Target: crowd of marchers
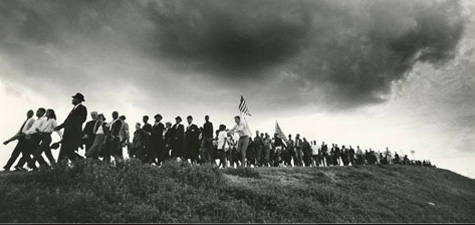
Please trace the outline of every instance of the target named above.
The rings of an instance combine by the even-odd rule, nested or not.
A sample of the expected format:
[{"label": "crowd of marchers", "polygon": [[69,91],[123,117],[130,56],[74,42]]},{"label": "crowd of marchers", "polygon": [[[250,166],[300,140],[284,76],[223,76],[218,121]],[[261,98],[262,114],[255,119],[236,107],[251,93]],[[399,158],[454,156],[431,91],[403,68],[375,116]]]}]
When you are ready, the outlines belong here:
[{"label": "crowd of marchers", "polygon": [[[344,166],[355,165],[390,164],[432,166],[429,160],[419,161],[409,160],[406,154],[402,157],[396,153],[392,154],[387,148],[382,152],[371,150],[361,150],[358,145],[355,149],[351,146],[332,144],[330,148],[324,141],[319,146],[315,140],[309,140],[297,134],[293,140],[292,135],[284,138],[282,133],[275,133],[272,137],[267,133],[256,131],[255,135],[251,134],[246,121],[239,116],[234,116],[235,124],[230,129],[221,123],[216,131],[208,115],[204,116],[204,124],[199,127],[194,122],[192,115],[186,117],[186,123],[182,125],[182,117],[176,116],[174,125],[170,122],[162,123],[163,117],[159,114],[154,115],[154,121],[149,124],[149,116],[145,115],[141,123],[136,123],[134,133],[130,135],[129,126],[124,115],[119,115],[117,111],[112,112],[109,122],[104,114],[93,111],[89,114],[92,119],[86,123],[87,109],[82,103],[86,100],[81,93],[77,93],[72,100],[73,108],[63,123],[58,125],[54,109],[37,108],[35,119],[33,110],[27,111],[27,118],[17,133],[12,137],[4,142],[4,146],[15,140],[18,141],[7,163],[4,167],[4,171],[9,171],[21,154],[21,157],[14,168],[19,171],[30,170],[47,167],[61,160],[69,160],[73,161],[84,157],[107,162],[124,160],[123,152],[125,148],[129,158],[136,158],[145,163],[156,165],[160,165],[167,160],[187,161],[192,164],[211,164],[219,168],[246,166],[251,167],[274,166]],[[52,132],[57,132],[60,138],[60,142],[52,143]],[[57,149],[61,146],[57,161],[53,157],[51,149]],[[78,154],[80,149],[84,149],[84,155]],[[44,153],[49,163],[43,157]]]}]

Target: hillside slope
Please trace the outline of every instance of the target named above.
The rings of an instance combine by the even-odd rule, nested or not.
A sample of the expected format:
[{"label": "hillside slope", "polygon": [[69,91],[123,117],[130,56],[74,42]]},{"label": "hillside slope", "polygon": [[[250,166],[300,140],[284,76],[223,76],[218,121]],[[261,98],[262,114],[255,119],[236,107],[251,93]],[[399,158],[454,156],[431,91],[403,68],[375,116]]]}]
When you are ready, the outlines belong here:
[{"label": "hillside slope", "polygon": [[161,168],[145,165],[135,161],[128,161],[113,167],[99,162],[78,161],[72,169],[60,164],[53,170],[25,173],[13,172],[0,174],[0,222],[37,223],[171,223],[248,222],[261,223],[274,222],[281,223],[286,222],[295,223],[299,222],[320,223],[327,222],[390,223],[450,223],[475,222],[475,181],[446,170],[434,168],[395,165],[383,166],[298,168],[264,168],[214,169],[209,166],[191,166],[186,163],[169,162]]}]

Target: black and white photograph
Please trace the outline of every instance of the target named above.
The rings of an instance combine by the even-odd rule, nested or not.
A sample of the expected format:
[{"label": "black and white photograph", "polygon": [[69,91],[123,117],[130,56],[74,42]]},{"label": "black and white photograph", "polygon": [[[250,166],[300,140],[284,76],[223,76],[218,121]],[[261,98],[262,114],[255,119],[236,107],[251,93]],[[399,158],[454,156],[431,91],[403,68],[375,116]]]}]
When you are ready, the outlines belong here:
[{"label": "black and white photograph", "polygon": [[475,223],[475,0],[94,0],[0,0],[0,223],[188,223],[262,223]]}]

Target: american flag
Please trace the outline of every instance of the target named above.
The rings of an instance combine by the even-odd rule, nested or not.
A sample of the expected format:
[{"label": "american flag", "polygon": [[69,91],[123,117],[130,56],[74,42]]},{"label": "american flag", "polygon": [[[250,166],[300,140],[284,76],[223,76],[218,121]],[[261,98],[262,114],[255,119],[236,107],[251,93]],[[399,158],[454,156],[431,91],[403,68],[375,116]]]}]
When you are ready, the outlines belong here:
[{"label": "american flag", "polygon": [[240,112],[245,114],[246,115],[251,116],[251,113],[249,113],[249,108],[248,110],[247,104],[244,99],[242,95],[241,94],[241,98],[240,102],[239,107]]},{"label": "american flag", "polygon": [[285,135],[277,122],[276,120],[275,133],[277,133],[277,136],[283,140],[284,142],[288,142],[288,140],[286,136]]}]

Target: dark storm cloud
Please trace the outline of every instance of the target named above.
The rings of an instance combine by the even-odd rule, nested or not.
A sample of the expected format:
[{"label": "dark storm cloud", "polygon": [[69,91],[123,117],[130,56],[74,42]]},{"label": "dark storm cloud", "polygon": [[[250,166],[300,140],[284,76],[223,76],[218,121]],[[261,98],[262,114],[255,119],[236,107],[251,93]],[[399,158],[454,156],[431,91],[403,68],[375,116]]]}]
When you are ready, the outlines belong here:
[{"label": "dark storm cloud", "polygon": [[305,4],[293,1],[283,2],[275,1],[174,1],[172,2],[153,2],[149,4],[146,11],[147,18],[154,23],[155,28],[147,43],[153,46],[145,46],[161,58],[170,59],[182,65],[194,65],[190,69],[204,70],[224,76],[242,76],[247,77],[260,76],[264,71],[284,62],[290,57],[299,53],[308,43],[310,37],[308,33],[311,29],[312,24],[310,11],[305,8]]},{"label": "dark storm cloud", "polygon": [[[179,74],[184,73],[206,74],[221,81],[242,81],[253,88],[252,94],[265,94],[271,99],[296,99],[293,103],[323,103],[340,109],[383,102],[391,92],[391,83],[403,80],[417,62],[426,62],[438,66],[453,58],[458,43],[463,33],[464,24],[460,14],[460,1],[365,1],[361,0],[343,1],[285,1],[279,0],[197,1],[0,1],[0,45],[13,57],[27,62],[21,65],[42,67],[29,61],[41,61],[45,53],[41,47],[50,48],[66,53],[80,50],[79,44],[102,46],[103,49],[130,46],[148,58],[167,65]],[[256,87],[269,84],[269,80],[273,81],[269,92],[261,93]],[[140,84],[149,87],[151,82]]]},{"label": "dark storm cloud", "polygon": [[150,4],[147,13],[148,17],[155,25],[155,29],[151,36],[154,46],[146,46],[161,58],[171,60],[178,64],[177,68],[208,71],[221,77],[260,81],[259,77],[280,79],[273,69],[278,69],[291,74],[290,79],[286,78],[281,81],[287,90],[300,90],[300,95],[286,93],[292,97],[300,97],[312,102],[317,99],[304,95],[324,94],[322,101],[343,107],[355,107],[363,104],[383,102],[390,93],[392,82],[402,80],[417,62],[426,62],[437,66],[453,58],[457,44],[463,32],[464,22],[460,16],[459,1],[404,1],[400,2],[380,1],[196,1],[173,1],[162,4],[156,3]]}]

